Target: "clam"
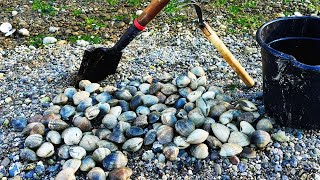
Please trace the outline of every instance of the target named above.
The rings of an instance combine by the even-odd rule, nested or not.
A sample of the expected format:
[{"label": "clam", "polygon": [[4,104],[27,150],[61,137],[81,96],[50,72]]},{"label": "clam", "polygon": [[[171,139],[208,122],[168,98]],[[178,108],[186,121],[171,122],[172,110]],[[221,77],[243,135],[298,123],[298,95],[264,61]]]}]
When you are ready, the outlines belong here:
[{"label": "clam", "polygon": [[70,151],[70,147],[69,145],[65,145],[65,144],[61,146],[60,147],[58,150],[58,156],[63,159],[68,159],[70,158],[69,149]]},{"label": "clam", "polygon": [[157,135],[157,131],[153,129],[149,130],[146,134],[144,138],[144,145],[151,145],[156,139]]},{"label": "clam", "polygon": [[85,157],[86,155],[86,151],[83,147],[77,146],[72,146],[71,148],[70,146],[69,152],[70,156],[75,159],[81,159]]},{"label": "clam", "polygon": [[126,111],[128,112],[123,112],[118,118],[119,121],[132,122],[133,122],[136,117],[137,119],[137,116],[135,112],[133,111]]},{"label": "clam", "polygon": [[85,91],[86,91],[90,93],[97,92],[100,87],[100,84],[96,83],[91,83],[89,84],[84,87]]},{"label": "clam", "polygon": [[218,140],[220,139],[218,139],[214,136],[209,135],[206,140],[208,146],[212,149],[217,149],[221,147],[222,145],[222,143]]},{"label": "clam", "polygon": [[216,104],[218,105],[213,105],[215,106],[211,107],[209,114],[209,117],[216,118],[220,117],[220,115],[224,113],[227,109],[224,105],[220,104]]},{"label": "clam", "polygon": [[176,136],[173,141],[174,141],[174,144],[180,149],[184,149],[190,146],[190,144],[186,142],[186,138],[181,136]]},{"label": "clam", "polygon": [[44,135],[45,131],[45,127],[42,123],[38,122],[32,122],[34,123],[30,123],[23,129],[22,134],[37,134]]},{"label": "clam", "polygon": [[237,144],[243,147],[246,146],[248,146],[250,144],[250,140],[248,136],[247,135],[243,133],[238,131],[234,131],[233,133],[232,131],[228,140],[228,143],[232,143]]},{"label": "clam", "polygon": [[117,152],[112,152],[112,153],[106,156],[102,163],[104,168],[104,169],[109,171],[117,168],[124,167],[127,165],[128,161],[127,157],[120,151],[115,151]]},{"label": "clam", "polygon": [[119,100],[118,103],[118,105],[122,108],[122,112],[125,112],[130,110],[130,106],[129,103],[123,100]]},{"label": "clam", "polygon": [[220,120],[221,124],[224,124],[225,125],[229,123],[234,119],[234,115],[236,112],[237,111],[232,109],[230,110],[229,110],[221,114],[220,118],[219,116],[219,122]]},{"label": "clam", "polygon": [[176,109],[180,109],[184,107],[187,102],[186,98],[181,98],[179,99],[175,102],[174,108],[175,107]]},{"label": "clam", "polygon": [[181,135],[185,137],[187,137],[195,130],[195,126],[193,122],[190,120],[178,120],[175,125],[175,130]]},{"label": "clam", "polygon": [[187,97],[187,98],[189,101],[190,102],[195,102],[200,96],[201,98],[202,92],[200,91],[194,91],[190,93],[189,93]]},{"label": "clam", "polygon": [[133,125],[135,126],[144,127],[148,125],[148,117],[145,115],[139,115],[134,121]]},{"label": "clam", "polygon": [[87,175],[87,178],[90,180],[106,180],[106,174],[102,168],[98,167],[95,167],[89,171]]},{"label": "clam", "polygon": [[122,108],[119,106],[115,106],[111,108],[109,114],[111,114],[117,117],[117,119],[120,115],[122,111]]},{"label": "clam", "polygon": [[196,105],[201,111],[204,116],[208,116],[209,112],[210,112],[210,108],[204,100],[203,98],[199,97],[196,101]]},{"label": "clam", "polygon": [[112,132],[108,129],[104,128],[99,128],[101,129],[96,129],[93,131],[94,135],[98,137],[98,138],[103,140],[107,139],[107,135],[111,133]]},{"label": "clam", "polygon": [[48,128],[52,130],[60,131],[65,129],[69,127],[69,126],[65,121],[59,120],[50,120],[48,123]]},{"label": "clam", "polygon": [[161,144],[165,144],[171,142],[173,138],[174,134],[174,129],[171,127],[167,125],[164,125],[160,126],[157,130],[157,139]]},{"label": "clam", "polygon": [[53,131],[49,131],[46,136],[46,140],[51,143],[56,145],[61,144],[62,139],[60,134],[58,133],[60,132],[55,131],[51,130]]},{"label": "clam", "polygon": [[64,105],[68,102],[68,98],[65,94],[61,93],[62,94],[59,94],[53,98],[52,103],[56,105]]},{"label": "clam", "polygon": [[98,102],[103,103],[105,103],[113,98],[112,97],[108,92],[103,92],[95,96],[95,98]]},{"label": "clam", "polygon": [[120,90],[115,92],[114,95],[117,99],[122,100],[129,101],[133,98],[129,91],[125,89],[124,90]]},{"label": "clam", "polygon": [[94,151],[97,147],[97,143],[100,139],[96,136],[88,134],[85,134],[82,138],[79,144],[79,146],[83,147],[86,151]]},{"label": "clam", "polygon": [[129,139],[123,144],[122,149],[124,150],[132,152],[135,152],[141,149],[143,142],[143,138],[137,137]]},{"label": "clam", "polygon": [[29,149],[33,149],[39,147],[42,143],[43,139],[41,135],[39,134],[33,134],[31,135],[30,135],[26,138],[24,143],[26,147],[31,148]]},{"label": "clam", "polygon": [[141,105],[142,105],[142,95],[136,95],[136,97],[135,95],[131,101],[130,101],[129,105],[132,110],[134,110]]},{"label": "clam", "polygon": [[195,66],[197,67],[194,67],[190,70],[194,75],[198,77],[205,76],[205,72],[203,68],[199,66]]},{"label": "clam", "polygon": [[228,156],[228,157],[237,155],[241,153],[243,149],[240,145],[232,143],[226,143],[222,145],[219,153],[220,156]]},{"label": "clam", "polygon": [[152,83],[149,88],[149,94],[153,95],[154,94],[155,94],[160,91],[160,90],[162,86],[160,82],[155,82],[157,83]]},{"label": "clam", "polygon": [[107,139],[113,142],[120,144],[120,143],[124,143],[126,140],[126,139],[122,131],[118,128],[114,128],[112,133],[111,133],[107,135]]},{"label": "clam", "polygon": [[159,99],[159,103],[164,103],[167,97],[166,98],[166,94],[165,96],[162,92],[158,92],[154,95]]},{"label": "clam", "polygon": [[79,128],[81,131],[85,132],[93,130],[92,129],[92,127],[91,122],[87,119],[89,118],[78,116],[76,117],[74,117],[72,121],[72,122],[74,126]]},{"label": "clam", "polygon": [[109,141],[105,140],[99,140],[97,143],[97,147],[100,148],[107,148],[111,151],[113,152],[114,151],[118,150],[118,149],[117,145]]},{"label": "clam", "polygon": [[217,94],[215,98],[215,99],[226,102],[230,103],[232,101],[232,97],[228,95],[224,94]]},{"label": "clam", "polygon": [[69,116],[70,117],[74,115],[76,111],[75,112],[75,107],[74,107],[70,105],[65,105],[61,108],[60,112],[60,116],[61,114],[62,119],[67,120],[69,120]]},{"label": "clam", "polygon": [[161,115],[161,114],[157,112],[153,112],[149,114],[148,115],[148,122],[152,124],[156,122],[160,119]]},{"label": "clam", "polygon": [[197,77],[192,72],[188,71],[188,74],[187,74],[191,81],[190,82],[189,87],[193,90],[197,89],[198,85]]},{"label": "clam", "polygon": [[196,129],[187,137],[186,142],[192,144],[199,144],[205,141],[207,138],[209,134],[208,132],[202,129]]},{"label": "clam", "polygon": [[27,148],[23,149],[20,150],[20,155],[21,159],[22,159],[28,162],[33,162],[38,160],[36,153],[32,150]]},{"label": "clam", "polygon": [[131,124],[127,122],[121,121],[120,120],[114,129],[113,127],[113,132],[116,128],[117,129],[122,132],[124,132],[129,128],[131,127]]},{"label": "clam", "polygon": [[140,127],[135,126],[131,126],[130,128],[126,130],[126,136],[130,138],[134,137],[138,137],[143,135],[144,134],[144,130]]},{"label": "clam", "polygon": [[110,94],[114,94],[115,91],[116,93],[117,89],[117,88],[113,86],[107,85],[106,86],[102,88],[104,92],[106,92]]},{"label": "clam", "polygon": [[257,109],[257,107],[251,102],[247,100],[240,100],[238,103],[241,109],[243,109],[244,111],[253,112],[251,111],[256,111]]},{"label": "clam", "polygon": [[80,104],[80,102],[88,98],[89,98],[90,94],[89,92],[83,91],[78,91],[80,92],[76,92],[73,96],[72,98],[73,100],[74,105],[76,105]]},{"label": "clam", "polygon": [[205,120],[205,116],[202,113],[201,109],[200,108],[196,108],[194,109],[188,113],[188,119],[192,121],[194,123],[195,127],[201,127],[203,124]]},{"label": "clam", "polygon": [[210,133],[212,132],[212,127],[211,129],[212,124],[216,123],[214,119],[209,117],[206,117],[203,125],[202,129]]},{"label": "clam", "polygon": [[100,112],[100,110],[98,106],[92,106],[88,107],[85,111],[85,116],[90,120],[91,120],[97,117]]},{"label": "clam", "polygon": [[149,90],[151,85],[147,83],[144,83],[140,85],[139,88],[139,89],[142,93],[147,94],[149,93]]},{"label": "clam", "polygon": [[202,76],[197,79],[198,86],[206,86],[207,82],[207,77],[206,76]]},{"label": "clam", "polygon": [[0,27],[0,31],[5,34],[10,32],[12,30],[12,26],[9,22],[5,22],[1,24]]},{"label": "clam", "polygon": [[224,92],[222,88],[215,86],[211,86],[208,88],[208,92],[213,92],[217,95],[218,94],[223,94]]},{"label": "clam", "polygon": [[87,98],[83,100],[78,104],[77,108],[76,108],[78,112],[84,112],[86,109],[87,108],[93,105],[93,103],[92,98],[88,97],[90,98]]},{"label": "clam", "polygon": [[168,83],[167,84],[163,84],[161,90],[161,92],[165,95],[170,95],[176,93],[178,90],[176,86],[172,84]]},{"label": "clam", "polygon": [[159,103],[157,104],[156,104],[152,106],[149,108],[151,112],[152,111],[161,112],[166,109],[168,108],[165,104]]},{"label": "clam", "polygon": [[249,159],[252,158],[256,158],[256,151],[254,149],[246,147],[244,147],[242,153],[241,151],[240,157],[249,158]]},{"label": "clam", "polygon": [[152,150],[148,150],[146,151],[142,154],[141,160],[142,159],[144,161],[152,160],[153,159],[155,155]]},{"label": "clam", "polygon": [[259,130],[264,130],[262,131],[270,132],[273,128],[273,126],[270,120],[265,118],[264,118],[260,120],[259,120],[257,124],[256,125],[256,129]]},{"label": "clam", "polygon": [[56,174],[55,180],[76,180],[76,178],[74,174],[74,170],[72,168],[69,168],[61,170],[57,175]]},{"label": "clam", "polygon": [[66,88],[64,91],[65,96],[66,95],[69,100],[72,100],[73,95],[78,91],[73,87],[68,87],[70,88]]},{"label": "clam", "polygon": [[103,159],[110,154],[111,154],[111,151],[107,148],[98,148],[95,150],[94,151],[92,155],[92,157],[95,161],[96,162],[102,162]]},{"label": "clam", "polygon": [[118,123],[117,118],[115,115],[111,114],[107,114],[103,117],[102,122],[102,123],[106,128],[111,129],[113,129],[117,124]]},{"label": "clam", "polygon": [[126,180],[130,179],[130,177],[132,174],[132,170],[130,168],[126,167],[120,167],[122,168],[118,168],[113,170],[109,172],[108,177],[111,180]]},{"label": "clam", "polygon": [[184,87],[186,88],[179,88],[178,92],[180,96],[184,97],[182,98],[187,98],[188,94],[190,94],[192,91],[192,89],[188,87]]},{"label": "clam", "polygon": [[227,142],[228,138],[229,138],[230,132],[229,128],[224,125],[223,125],[219,123],[215,123],[210,127],[212,127],[212,131],[217,138],[222,142],[224,143]]},{"label": "clam", "polygon": [[[58,113],[59,115],[59,113],[61,109],[61,107],[57,105],[53,105],[51,106],[43,113],[44,119],[48,118],[53,119],[60,119],[55,117]],[[54,117],[51,116],[53,115]],[[49,116],[47,117],[44,116]]]},{"label": "clam", "polygon": [[201,92],[202,95],[206,90],[207,89],[203,86],[198,86],[196,90],[197,91]]},{"label": "clam", "polygon": [[88,80],[81,80],[78,85],[79,85],[79,88],[83,90],[86,89],[84,88],[90,84],[92,83]]},{"label": "clam", "polygon": [[229,131],[239,131],[237,127],[237,126],[232,123],[228,123],[226,126],[231,130]]},{"label": "clam", "polygon": [[240,124],[240,131],[249,136],[255,131],[255,130],[251,124],[245,121],[241,121]]},{"label": "clam", "polygon": [[290,140],[289,136],[286,136],[285,132],[280,130],[279,129],[277,133],[272,134],[272,138],[277,141],[280,142],[288,142]]},{"label": "clam", "polygon": [[45,158],[52,156],[54,153],[54,147],[51,143],[47,142],[45,142],[37,149],[36,153],[38,157]]},{"label": "clam", "polygon": [[96,164],[92,157],[91,156],[87,156],[81,160],[80,170],[83,171],[87,172],[88,171],[89,171],[96,166]]},{"label": "clam", "polygon": [[179,153],[179,148],[174,145],[176,144],[169,143],[168,145],[164,147],[163,152],[163,153],[165,156],[167,160],[173,161],[177,160],[177,157]]},{"label": "clam", "polygon": [[172,75],[166,72],[165,72],[159,77],[159,81],[164,82],[170,82],[168,81],[172,80],[173,76],[172,78]]},{"label": "clam", "polygon": [[253,123],[255,120],[254,115],[250,112],[243,112],[245,113],[241,113],[237,118],[238,122],[245,121],[247,121],[249,123]]},{"label": "clam", "polygon": [[148,115],[150,112],[149,108],[145,106],[139,106],[138,108],[137,106],[136,113],[139,115]]},{"label": "clam", "polygon": [[71,168],[73,171],[73,173],[78,172],[76,171],[80,168],[81,162],[81,160],[77,159],[70,159],[66,161],[63,165],[62,169],[66,169]]},{"label": "clam", "polygon": [[251,143],[255,144],[258,148],[263,148],[271,141],[271,137],[270,136],[267,132],[261,130],[257,130],[252,133],[250,138],[251,142]]},{"label": "clam", "polygon": [[195,104],[191,102],[189,102],[184,105],[184,109],[188,112],[189,112],[195,108]]},{"label": "clam", "polygon": [[165,101],[165,104],[168,105],[174,105],[176,102],[180,97],[180,95],[174,94],[170,95]]},{"label": "clam", "polygon": [[177,119],[174,113],[168,112],[166,113],[162,113],[161,118],[161,120],[164,125],[168,125],[169,126],[174,127],[174,126],[177,121]]},{"label": "clam", "polygon": [[177,114],[177,116],[176,114],[177,118],[186,119],[188,119],[188,112],[183,109],[180,109]]},{"label": "clam", "polygon": [[192,156],[193,156],[198,159],[206,159],[204,158],[208,157],[209,154],[208,147],[206,144],[200,143],[202,144],[193,145],[190,151]]},{"label": "clam", "polygon": [[142,99],[143,105],[149,107],[158,103],[159,101],[158,97],[157,97],[153,95],[146,95],[142,96]]},{"label": "clam", "polygon": [[75,127],[71,127],[66,129],[62,132],[62,134],[61,135],[64,140],[64,143],[68,145],[77,145],[80,141],[82,137],[82,132],[79,128]]},{"label": "clam", "polygon": [[191,81],[189,77],[185,75],[180,75],[182,76],[178,76],[176,79],[176,85],[180,88],[182,88],[188,86]]},{"label": "clam", "polygon": [[202,98],[206,101],[212,99],[214,99],[216,94],[214,93],[216,92],[211,91],[207,91],[209,92],[206,92],[202,94]]}]

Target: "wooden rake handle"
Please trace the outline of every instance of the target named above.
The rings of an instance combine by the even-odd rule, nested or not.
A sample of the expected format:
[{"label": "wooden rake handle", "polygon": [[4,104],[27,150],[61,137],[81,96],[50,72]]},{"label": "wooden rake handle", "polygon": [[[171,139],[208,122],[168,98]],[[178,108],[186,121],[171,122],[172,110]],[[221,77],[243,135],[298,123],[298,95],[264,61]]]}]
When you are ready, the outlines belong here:
[{"label": "wooden rake handle", "polygon": [[249,75],[241,65],[239,62],[232,54],[213,30],[205,21],[204,24],[204,25],[201,29],[205,35],[218,51],[231,67],[237,74],[246,85],[247,87],[251,87],[254,86],[255,83],[251,76]]},{"label": "wooden rake handle", "polygon": [[146,26],[164,7],[168,4],[170,0],[152,0],[150,4],[145,8],[143,12],[137,19],[138,23],[142,26]]}]

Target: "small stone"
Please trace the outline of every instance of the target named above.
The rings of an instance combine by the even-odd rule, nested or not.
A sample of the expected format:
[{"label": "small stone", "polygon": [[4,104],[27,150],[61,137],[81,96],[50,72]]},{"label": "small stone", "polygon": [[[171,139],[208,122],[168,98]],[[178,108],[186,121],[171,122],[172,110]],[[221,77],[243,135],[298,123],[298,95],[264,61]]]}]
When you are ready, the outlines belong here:
[{"label": "small stone", "polygon": [[67,103],[68,102],[68,98],[65,94],[61,93],[62,94],[59,94],[53,98],[52,103],[58,105],[63,105]]},{"label": "small stone", "polygon": [[44,38],[43,39],[43,44],[52,44],[57,42],[57,39],[54,37],[46,37]]},{"label": "small stone", "polygon": [[109,179],[112,180],[125,180],[130,179],[130,177],[132,174],[132,170],[130,168],[126,167],[120,167],[122,168],[115,169],[110,172],[108,176]]},{"label": "small stone", "polygon": [[13,177],[20,173],[20,169],[17,163],[13,163],[9,168],[9,173],[10,177]]},{"label": "small stone", "polygon": [[147,150],[149,151],[145,151],[142,156],[142,160],[147,161],[153,159],[155,155],[154,154],[152,150]]},{"label": "small stone", "polygon": [[30,34],[29,30],[25,29],[27,28],[23,28],[19,30],[18,33],[24,36],[30,36]]},{"label": "small stone", "polygon": [[17,117],[15,118],[14,118],[11,120],[11,124],[13,128],[17,131],[22,131],[27,125],[27,119],[24,117]]}]

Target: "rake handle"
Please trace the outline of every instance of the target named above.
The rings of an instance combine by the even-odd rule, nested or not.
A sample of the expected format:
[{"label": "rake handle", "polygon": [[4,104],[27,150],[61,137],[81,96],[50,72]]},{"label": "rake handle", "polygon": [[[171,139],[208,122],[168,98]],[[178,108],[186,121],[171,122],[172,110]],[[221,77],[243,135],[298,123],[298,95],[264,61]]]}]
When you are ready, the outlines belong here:
[{"label": "rake handle", "polygon": [[246,85],[247,87],[251,87],[254,86],[255,83],[253,79],[252,78],[241,65],[239,62],[232,54],[213,30],[206,22],[204,22],[204,26],[200,28],[208,39],[214,46],[219,52],[226,61],[237,74]]},{"label": "rake handle", "polygon": [[164,7],[168,4],[170,0],[152,0],[150,4],[145,8],[143,12],[137,19],[138,23],[142,26],[146,26]]}]

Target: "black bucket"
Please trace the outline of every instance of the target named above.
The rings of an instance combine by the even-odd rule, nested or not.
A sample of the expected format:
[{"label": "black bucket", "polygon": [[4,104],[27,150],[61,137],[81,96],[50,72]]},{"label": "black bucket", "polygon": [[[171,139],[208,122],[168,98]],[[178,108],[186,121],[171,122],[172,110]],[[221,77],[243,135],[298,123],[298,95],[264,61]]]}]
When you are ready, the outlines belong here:
[{"label": "black bucket", "polygon": [[266,113],[276,118],[281,125],[298,128],[315,129],[320,127],[320,18],[312,17],[291,17],[287,18],[282,18],[274,20],[265,24],[258,30],[256,38],[261,47],[263,75],[263,80],[264,102]]}]

